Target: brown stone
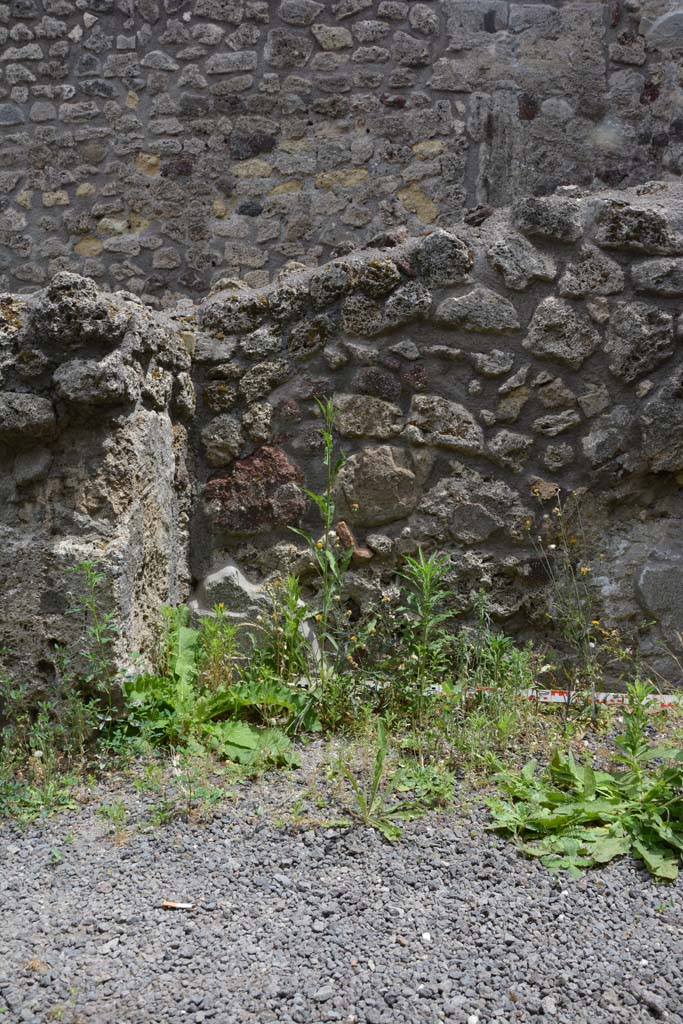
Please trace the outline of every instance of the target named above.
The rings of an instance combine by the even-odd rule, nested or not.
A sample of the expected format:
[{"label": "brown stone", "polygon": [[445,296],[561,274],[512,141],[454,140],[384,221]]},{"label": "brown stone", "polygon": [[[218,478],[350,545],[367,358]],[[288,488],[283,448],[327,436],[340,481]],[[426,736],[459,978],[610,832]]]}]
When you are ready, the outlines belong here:
[{"label": "brown stone", "polygon": [[307,500],[302,490],[304,479],[301,471],[279,447],[263,446],[250,455],[233,463],[225,472],[213,477],[205,486],[204,499],[208,512],[216,526],[237,534],[254,534],[297,523],[305,512]]}]

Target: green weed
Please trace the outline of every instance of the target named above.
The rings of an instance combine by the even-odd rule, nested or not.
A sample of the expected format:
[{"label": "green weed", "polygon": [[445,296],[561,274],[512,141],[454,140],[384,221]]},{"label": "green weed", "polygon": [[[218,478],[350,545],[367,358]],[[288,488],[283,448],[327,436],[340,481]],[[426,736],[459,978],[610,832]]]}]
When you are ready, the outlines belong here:
[{"label": "green weed", "polygon": [[641,859],[653,876],[664,881],[677,878],[679,857],[683,851],[683,750],[655,748],[646,739],[647,705],[652,689],[648,684],[636,679],[629,687],[629,705],[625,712],[625,730],[618,738],[615,759],[623,767],[613,772],[596,770],[588,763],[578,764],[570,754],[566,756],[556,753],[546,771],[538,774],[533,760],[519,774],[503,769],[498,776],[498,783],[510,799],[495,797],[488,800],[494,822],[490,827],[512,835],[523,853],[540,859],[550,870],[566,870],[572,877],[579,877],[584,869],[605,863],[629,852]]}]

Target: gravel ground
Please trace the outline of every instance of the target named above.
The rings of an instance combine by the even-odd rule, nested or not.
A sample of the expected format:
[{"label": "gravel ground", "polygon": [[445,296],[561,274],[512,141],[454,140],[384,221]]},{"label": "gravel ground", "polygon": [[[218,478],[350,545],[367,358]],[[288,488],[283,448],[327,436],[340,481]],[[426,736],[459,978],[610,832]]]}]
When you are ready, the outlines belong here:
[{"label": "gravel ground", "polygon": [[[175,823],[112,837],[110,824],[96,813],[99,802],[124,799],[132,822],[142,820],[150,809],[125,779],[100,785],[84,806],[22,830],[7,824],[0,827],[0,1022],[100,1022],[104,1024],[163,1024],[182,1021],[224,1024],[313,1024],[330,1021],[389,1024],[447,1021],[477,1024],[550,1020],[565,1024],[637,1024],[654,1020],[683,1024],[683,883],[656,886],[635,862],[625,859],[578,881],[548,874],[538,863],[520,858],[511,846],[483,830],[484,813],[475,798],[446,815],[434,815],[409,825],[402,843],[389,847],[372,830],[296,827],[283,821],[283,810],[309,781],[304,770],[239,786],[239,798],[226,804],[211,824]],[[193,910],[163,910],[163,899],[195,903]]]}]

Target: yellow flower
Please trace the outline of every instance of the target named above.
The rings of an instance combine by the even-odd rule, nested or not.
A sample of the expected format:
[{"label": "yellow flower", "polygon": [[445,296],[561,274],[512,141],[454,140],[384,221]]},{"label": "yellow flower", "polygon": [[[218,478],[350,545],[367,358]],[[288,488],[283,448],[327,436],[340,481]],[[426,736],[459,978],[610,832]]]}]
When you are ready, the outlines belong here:
[{"label": "yellow flower", "polygon": [[589,574],[591,571],[590,567],[586,566],[581,566],[580,569],[580,573],[583,575]]},{"label": "yellow flower", "polygon": [[281,585],[281,581],[278,579],[277,578],[274,582],[274,586],[278,589]]},{"label": "yellow flower", "polygon": [[224,603],[223,602],[219,602],[216,607],[218,611],[223,611],[225,607]]},{"label": "yellow flower", "polygon": [[315,619],[317,622],[321,622],[323,618],[322,614],[318,613],[315,617]]},{"label": "yellow flower", "polygon": [[598,619],[594,619],[593,621],[592,619],[592,624],[598,626],[600,625],[600,620]]},{"label": "yellow flower", "polygon": [[355,635],[351,635],[350,638],[351,642],[356,642],[358,639],[359,638]]},{"label": "yellow flower", "polygon": [[323,548],[323,544],[322,540],[320,540],[316,542],[316,546],[319,550]]},{"label": "yellow flower", "polygon": [[532,524],[532,520],[530,519],[526,519],[525,521],[525,525],[526,529],[530,529]]},{"label": "yellow flower", "polygon": [[540,493],[540,488],[537,486],[536,486],[532,488],[532,494],[537,495],[541,494]]},{"label": "yellow flower", "polygon": [[576,537],[571,537],[569,541],[570,544],[575,545],[579,542],[578,541]]}]

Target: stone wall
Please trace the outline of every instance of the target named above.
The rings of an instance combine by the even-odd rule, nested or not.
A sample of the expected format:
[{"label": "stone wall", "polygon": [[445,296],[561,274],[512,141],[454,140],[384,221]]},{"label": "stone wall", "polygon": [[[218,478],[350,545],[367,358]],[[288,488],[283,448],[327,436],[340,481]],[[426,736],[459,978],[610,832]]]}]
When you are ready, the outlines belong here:
[{"label": "stone wall", "polygon": [[57,647],[68,647],[71,657],[77,654],[84,621],[70,613],[84,593],[82,580],[70,571],[83,560],[96,561],[107,575],[101,594],[102,608],[113,610],[120,634],[117,650],[123,663],[136,651],[148,649],[163,603],[184,601],[189,589],[187,541],[190,509],[190,485],[186,462],[186,421],[194,412],[194,394],[189,375],[190,359],[176,333],[158,313],[154,319],[133,294],[101,294],[92,282],[63,272],[31,300],[0,295],[0,647],[5,667],[27,682],[49,681],[54,674]]},{"label": "stone wall", "polygon": [[63,270],[87,275],[104,287],[129,289],[159,306],[184,293],[199,298],[220,276],[238,276],[260,288],[291,258],[314,265],[388,231],[403,229],[412,236],[485,214],[480,207],[505,205],[521,195],[548,194],[559,184],[618,186],[680,174],[683,155],[682,95],[678,65],[683,47],[683,14],[675,0],[622,0],[542,3],[499,0],[326,0],[3,0],[0,11],[0,288],[18,292],[34,290]]},{"label": "stone wall", "polygon": [[[334,395],[339,431],[348,459],[339,479],[337,514],[355,534],[358,551],[348,593],[359,606],[374,598],[392,566],[421,543],[453,553],[453,581],[464,611],[481,584],[491,590],[496,615],[513,628],[547,631],[546,577],[528,539],[545,531],[556,493],[580,498],[589,548],[587,565],[606,619],[640,640],[651,663],[672,671],[661,640],[674,644],[683,619],[683,474],[683,315],[683,187],[655,183],[626,192],[585,194],[571,187],[550,198],[523,200],[474,227],[433,232],[423,239],[343,257],[314,272],[291,267],[268,290],[252,291],[228,282],[197,310],[193,375],[199,396],[193,447],[202,456],[197,478],[203,485],[194,519],[193,576],[199,580],[233,561],[260,574],[305,566],[306,559],[286,527],[298,524],[307,506],[300,485],[323,486],[315,396]],[[644,622],[655,620],[659,628],[640,630]]]},{"label": "stone wall", "polygon": [[543,638],[549,631],[546,577],[529,537],[548,537],[555,495],[582,505],[588,548],[581,552],[606,624],[619,625],[663,675],[677,675],[661,644],[674,643],[683,618],[683,359],[683,186],[655,182],[629,191],[583,194],[574,187],[499,211],[480,223],[345,256],[314,270],[290,264],[269,287],[253,290],[238,281],[223,281],[199,307],[186,300],[170,313],[153,313],[128,293],[103,294],[91,283],[63,273],[33,299],[2,299],[4,347],[0,400],[3,572],[12,583],[1,592],[0,622],[11,647],[21,636],[62,638],[65,565],[81,553],[99,555],[110,571],[127,647],[145,646],[147,622],[163,599],[191,600],[199,611],[222,599],[230,611],[243,612],[258,599],[254,585],[273,573],[309,572],[306,552],[288,527],[317,522],[303,488],[321,489],[322,469],[316,397],[334,396],[338,431],[348,458],[338,482],[337,513],[356,543],[347,596],[353,607],[364,608],[387,586],[401,557],[421,545],[451,552],[456,606],[466,613],[479,587],[490,589],[495,617],[509,629]]}]

